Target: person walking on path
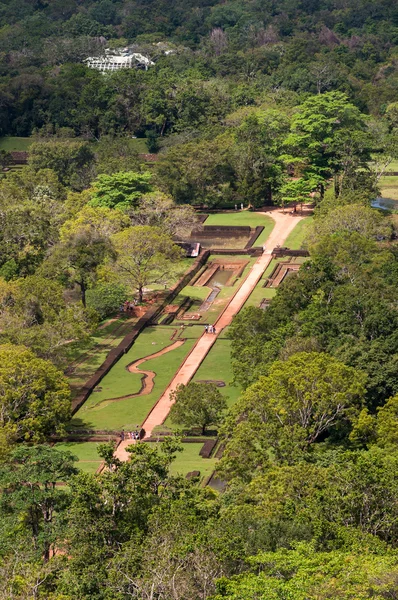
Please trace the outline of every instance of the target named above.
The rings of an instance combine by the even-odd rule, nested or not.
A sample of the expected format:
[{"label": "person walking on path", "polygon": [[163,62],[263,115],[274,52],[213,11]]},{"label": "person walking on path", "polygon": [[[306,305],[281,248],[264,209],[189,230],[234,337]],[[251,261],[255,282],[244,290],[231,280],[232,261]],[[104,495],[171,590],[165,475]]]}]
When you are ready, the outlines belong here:
[{"label": "person walking on path", "polygon": [[214,326],[212,326],[212,333],[215,334],[216,334],[216,327]]},{"label": "person walking on path", "polygon": [[207,324],[204,326],[205,332],[206,333],[208,333],[209,326]]},{"label": "person walking on path", "polygon": [[120,438],[121,436],[121,441],[124,441],[125,437],[125,435],[124,430],[121,431],[121,435]]}]

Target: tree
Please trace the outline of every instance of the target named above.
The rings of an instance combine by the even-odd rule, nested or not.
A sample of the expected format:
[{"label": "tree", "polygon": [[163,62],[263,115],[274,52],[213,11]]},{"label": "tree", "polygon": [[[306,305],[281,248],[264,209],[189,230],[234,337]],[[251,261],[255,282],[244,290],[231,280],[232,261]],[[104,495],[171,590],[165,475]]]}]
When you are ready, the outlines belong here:
[{"label": "tree", "polygon": [[116,313],[121,305],[129,298],[129,293],[127,287],[122,284],[113,283],[109,284],[103,283],[87,290],[86,299],[88,308],[94,309],[98,314],[101,320]]},{"label": "tree", "polygon": [[0,342],[27,346],[42,358],[48,359],[57,364],[61,364],[68,348],[68,342],[85,339],[92,330],[96,322],[92,315],[83,309],[81,305],[65,301],[63,287],[57,282],[36,275],[1,285],[0,279]]},{"label": "tree", "polygon": [[64,376],[48,361],[38,358],[29,350],[23,346],[1,345],[0,350],[0,397],[1,411],[0,426],[5,429],[10,438],[40,441],[50,434],[63,432],[65,425],[70,418],[70,393],[69,386]]},{"label": "tree", "polygon": [[66,221],[60,228],[60,238],[61,242],[65,242],[75,235],[82,232],[89,231],[99,236],[107,238],[116,233],[129,226],[130,222],[128,216],[118,211],[105,207],[94,207],[86,204],[73,218]]},{"label": "tree", "polygon": [[29,165],[36,171],[43,169],[52,169],[57,175],[62,184],[80,190],[87,186],[87,178],[90,178],[90,170],[94,161],[94,154],[88,142],[84,142],[75,140],[53,140],[49,141],[36,142],[31,145],[29,149]]},{"label": "tree", "polygon": [[175,423],[190,427],[200,426],[202,430],[204,436],[209,425],[218,425],[222,421],[223,413],[227,406],[225,398],[220,392],[215,384],[208,383],[204,384],[191,382],[186,385],[180,384],[171,396],[173,403],[170,413],[170,418]]},{"label": "tree", "polygon": [[[301,352],[291,356],[285,361],[276,361],[271,365],[267,376],[263,376],[246,391],[234,407],[225,427],[225,432],[233,438],[227,443],[224,464],[233,456],[235,461],[245,460],[244,455],[252,454],[252,470],[259,468],[271,447],[277,460],[291,462],[302,452],[307,452],[311,446],[323,436],[339,426],[344,426],[352,420],[359,411],[365,392],[365,377],[363,373],[345,365],[338,360],[324,353],[310,352]],[[249,432],[256,432],[255,436]]]},{"label": "tree", "polygon": [[196,211],[190,206],[182,205],[176,205],[170,196],[158,192],[153,192],[142,197],[135,210],[130,212],[130,216],[133,224],[154,226],[159,228],[169,235],[174,237],[178,236],[181,240],[189,237],[193,228],[199,228],[200,226]]},{"label": "tree", "polygon": [[395,396],[387,400],[386,404],[378,409],[376,423],[376,428],[377,444],[383,447],[391,445],[397,446],[398,440],[398,396]]},{"label": "tree", "polygon": [[262,553],[256,557],[252,557],[251,562],[253,572],[242,574],[230,579],[223,577],[217,583],[217,593],[213,596],[214,600],[252,600],[256,598],[265,598],[269,600],[278,600],[283,597],[292,600],[303,600],[307,598],[316,598],[322,600],[332,597],[348,600],[367,600],[374,597],[380,600],[387,594],[393,593],[397,572],[397,563],[394,556],[389,551],[373,551],[356,549],[350,550],[335,550],[328,552],[319,552],[313,543],[300,543],[293,549]]},{"label": "tree", "polygon": [[1,488],[0,505],[0,512],[9,527],[9,534],[17,536],[22,528],[30,532],[31,539],[37,553],[47,562],[50,558],[50,551],[55,549],[55,544],[60,538],[62,517],[70,501],[70,495],[67,490],[58,485],[68,483],[73,475],[77,473],[74,463],[77,459],[68,452],[61,452],[48,446],[36,446],[30,447],[22,445],[16,448],[12,453],[7,463],[0,466],[0,484]]},{"label": "tree", "polygon": [[107,175],[103,174],[98,176],[93,185],[93,194],[89,205],[96,207],[116,208],[123,211],[135,206],[140,198],[146,193],[151,192],[151,184],[150,186],[151,174],[148,172],[141,173],[131,172],[119,172],[112,175]]},{"label": "tree", "polygon": [[[341,92],[334,91],[310,97],[299,106],[292,120],[291,131],[285,141],[285,148],[295,161],[299,156],[304,166],[304,174],[313,174],[325,182],[331,175],[361,166],[365,167],[370,157],[369,152],[370,146],[368,137],[366,144],[362,135],[365,129],[365,120],[359,109],[349,102],[347,96]],[[320,190],[323,196],[324,183]],[[285,156],[285,161],[289,163],[289,157]]]},{"label": "tree", "polygon": [[96,167],[97,173],[111,175],[125,171],[140,171],[140,162],[138,154],[128,139],[120,137],[114,137],[103,135],[95,147],[96,157]]},{"label": "tree", "polygon": [[139,302],[143,301],[144,288],[150,284],[167,282],[173,270],[174,265],[183,255],[182,250],[174,244],[172,238],[156,227],[144,226],[136,226],[125,230],[113,236],[112,240],[117,253],[115,268],[127,285],[137,289]]},{"label": "tree", "polygon": [[319,215],[312,223],[308,235],[308,242],[311,247],[315,245],[322,237],[335,234],[339,232],[355,232],[368,239],[380,240],[384,239],[388,239],[392,236],[391,222],[378,212],[371,208],[358,204],[351,204],[344,206],[333,207],[333,205],[324,208],[322,203],[319,209]]},{"label": "tree", "polygon": [[64,241],[56,246],[47,261],[43,267],[43,271],[61,279],[65,282],[79,287],[83,306],[86,307],[86,293],[89,283],[93,283],[96,278],[96,270],[105,260],[114,258],[114,251],[111,243],[109,239],[88,228],[79,230],[65,239]]}]

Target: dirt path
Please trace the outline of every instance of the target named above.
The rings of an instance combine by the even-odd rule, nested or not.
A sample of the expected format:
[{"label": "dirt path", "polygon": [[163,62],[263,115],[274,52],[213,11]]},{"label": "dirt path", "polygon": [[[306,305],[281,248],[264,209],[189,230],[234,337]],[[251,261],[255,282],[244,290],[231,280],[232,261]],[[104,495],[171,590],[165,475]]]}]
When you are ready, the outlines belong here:
[{"label": "dirt path", "polygon": [[[199,339],[165,391],[142,425],[146,433],[146,438],[150,437],[152,432],[155,427],[162,424],[168,416],[172,403],[170,396],[179,384],[187,384],[192,378],[215,342],[221,331],[231,323],[233,318],[243,306],[265,271],[272,259],[271,252],[278,245],[282,245],[299,221],[304,217],[298,214],[283,213],[280,209],[266,211],[267,215],[272,217],[275,222],[275,226],[265,244],[263,253],[251,268],[248,274],[215,323],[216,334],[203,334]],[[131,440],[126,440],[118,446],[115,454],[121,460],[128,460],[129,456],[125,448],[131,444]]]},{"label": "dirt path", "polygon": [[136,397],[150,394],[152,392],[154,385],[154,379],[157,374],[153,371],[140,369],[139,366],[149,360],[154,359],[167,353],[179,347],[185,343],[185,339],[180,339],[168,346],[157,352],[135,361],[126,367],[129,372],[141,374],[143,376],[141,380],[141,388],[139,392],[118,397],[103,400],[91,407],[90,410],[101,408],[111,403],[133,398]]}]

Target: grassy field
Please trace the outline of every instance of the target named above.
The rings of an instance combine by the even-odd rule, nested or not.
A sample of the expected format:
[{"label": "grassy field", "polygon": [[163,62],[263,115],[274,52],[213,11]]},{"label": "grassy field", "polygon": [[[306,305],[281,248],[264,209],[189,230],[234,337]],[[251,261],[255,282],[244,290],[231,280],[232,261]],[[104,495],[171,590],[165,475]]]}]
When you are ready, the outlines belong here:
[{"label": "grassy field", "polygon": [[146,361],[141,367],[156,372],[153,391],[148,395],[125,399],[112,403],[111,398],[138,393],[141,387],[141,375],[137,373],[131,373],[126,369],[127,365],[136,360],[154,353],[173,343],[171,337],[176,328],[171,327],[148,327],[139,336],[129,352],[125,354],[104,378],[101,383],[101,391],[92,393],[84,405],[76,414],[71,423],[71,428],[85,428],[103,430],[131,429],[142,422],[151,408],[160,397],[175,373],[203,330],[202,326],[194,326],[187,328],[184,336],[188,338],[183,345],[162,356]]},{"label": "grassy field", "polygon": [[[220,380],[226,383],[225,387],[218,388],[222,394],[226,397],[228,406],[232,406],[240,396],[241,390],[241,386],[232,384],[233,376],[231,361],[231,340],[227,338],[227,329],[222,337],[218,338],[196,373],[193,378],[193,381],[203,381]],[[179,430],[181,427],[172,423],[168,417],[164,423],[156,428],[158,431],[173,430]]]},{"label": "grassy field", "polygon": [[234,213],[228,213],[210,214],[203,225],[239,226],[249,226],[253,228],[263,225],[264,226],[264,230],[256,241],[254,246],[259,246],[265,243],[266,240],[269,236],[274,226],[274,221],[269,217],[260,213],[245,211],[238,211]]},{"label": "grassy field", "polygon": [[[380,179],[380,184],[381,194],[383,198],[389,198],[394,200],[398,200],[398,176],[385,176]],[[398,171],[398,166],[397,169]]]},{"label": "grassy field", "polygon": [[202,443],[185,443],[183,446],[183,451],[178,453],[175,460],[172,464],[170,469],[171,473],[175,475],[179,474],[184,476],[188,473],[195,470],[199,470],[201,477],[209,476],[213,472],[218,461],[216,458],[211,458],[207,459],[200,456],[199,453],[203,445]]},{"label": "grassy field", "polygon": [[68,451],[78,458],[78,462],[76,465],[80,470],[89,473],[95,473],[99,466],[100,466],[101,460],[97,452],[98,443],[94,442],[64,442],[55,444],[55,449],[63,451]]},{"label": "grassy field", "polygon": [[27,151],[29,147],[33,142],[33,139],[28,137],[0,137],[0,149],[8,152],[13,151]]},{"label": "grassy field", "polygon": [[68,362],[74,370],[68,377],[70,384],[75,391],[88,380],[88,379],[102,363],[112,348],[118,345],[138,320],[138,318],[127,318],[123,315],[113,321],[109,321],[105,326],[100,326],[91,337],[87,340],[70,345],[68,352]]},{"label": "grassy field", "polygon": [[299,221],[293,231],[289,235],[283,245],[291,249],[301,249],[309,226],[313,218],[314,217],[309,217],[305,219],[300,221]]}]

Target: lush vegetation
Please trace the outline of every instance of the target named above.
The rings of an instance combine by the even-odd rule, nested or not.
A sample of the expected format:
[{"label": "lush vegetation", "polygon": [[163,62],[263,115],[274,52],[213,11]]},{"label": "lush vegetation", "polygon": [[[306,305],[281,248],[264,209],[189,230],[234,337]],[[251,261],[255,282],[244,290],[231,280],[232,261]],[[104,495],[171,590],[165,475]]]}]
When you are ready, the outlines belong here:
[{"label": "lush vegetation", "polygon": [[[398,256],[396,216],[370,207],[381,188],[395,198],[398,151],[398,12],[394,3],[383,0],[312,1],[268,0],[150,0],[5,0],[0,7],[0,364],[0,600],[156,600],[266,600],[387,599],[398,595],[398,334]],[[277,263],[273,260],[245,307],[213,347],[190,384],[179,388],[165,428],[218,429],[222,459],[199,457],[199,444],[182,443],[175,434],[161,442],[131,445],[129,461],[120,462],[111,443],[58,443],[68,429],[135,429],[160,396],[202,332],[203,325],[186,328],[184,344],[142,364],[156,374],[153,391],[138,397],[143,377],[125,367],[172,344],[180,327],[147,327],[71,421],[71,396],[67,376],[83,359],[80,353],[98,344],[84,373],[90,374],[138,318],[132,314],[97,331],[98,321],[114,316],[126,300],[146,305],[176,281],[188,265],[176,243],[198,226],[198,209],[229,207],[232,213],[209,216],[208,224],[264,225],[262,244],[273,227],[268,216],[248,210],[272,205],[301,204],[311,199],[315,206],[313,220],[300,223],[285,242],[293,248],[308,247],[310,257],[276,289],[261,288]],[[85,58],[128,46],[154,61],[148,69],[128,69],[106,74],[87,68]],[[208,288],[186,286],[174,301],[179,305],[190,296],[192,312],[207,298]],[[223,289],[202,320],[213,322],[239,285]],[[185,479],[186,472],[198,469],[206,476],[215,468],[214,489]],[[11,151],[29,150],[28,165],[11,169]],[[272,299],[266,311],[257,307],[262,298]],[[94,474],[101,461],[106,465],[102,475]]]}]

